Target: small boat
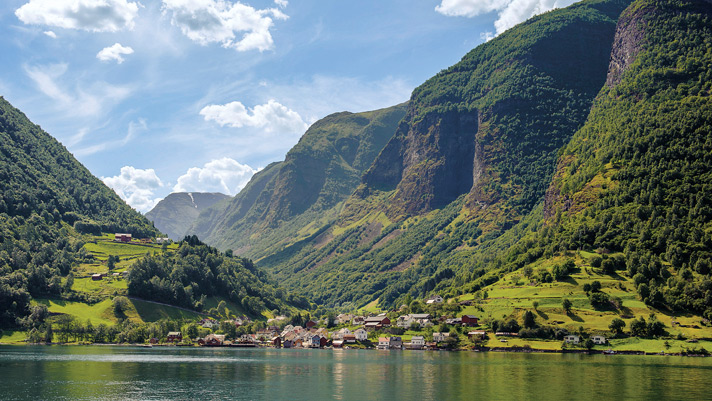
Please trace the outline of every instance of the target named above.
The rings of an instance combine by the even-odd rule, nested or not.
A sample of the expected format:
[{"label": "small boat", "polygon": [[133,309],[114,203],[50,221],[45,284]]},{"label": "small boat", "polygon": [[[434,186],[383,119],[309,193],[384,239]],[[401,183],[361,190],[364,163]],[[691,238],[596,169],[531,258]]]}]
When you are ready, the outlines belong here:
[{"label": "small boat", "polygon": [[605,350],[604,349],[603,354],[608,355],[613,355],[617,353],[617,352],[611,349],[607,349],[609,350]]}]

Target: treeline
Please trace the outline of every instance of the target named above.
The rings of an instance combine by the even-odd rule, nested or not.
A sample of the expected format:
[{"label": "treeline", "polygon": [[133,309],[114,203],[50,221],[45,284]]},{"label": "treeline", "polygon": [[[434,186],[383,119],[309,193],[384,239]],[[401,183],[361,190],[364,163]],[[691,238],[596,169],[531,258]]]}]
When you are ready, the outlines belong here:
[{"label": "treeline", "polygon": [[142,258],[133,265],[128,276],[128,290],[130,295],[145,299],[163,302],[200,311],[206,307],[206,299],[210,297],[223,297],[242,307],[245,312],[254,316],[265,310],[286,310],[291,305],[301,308],[309,308],[309,303],[304,297],[290,295],[283,289],[272,284],[264,272],[258,269],[250,260],[233,256],[231,251],[223,253],[200,242],[196,236],[189,236],[180,242],[178,250]]}]

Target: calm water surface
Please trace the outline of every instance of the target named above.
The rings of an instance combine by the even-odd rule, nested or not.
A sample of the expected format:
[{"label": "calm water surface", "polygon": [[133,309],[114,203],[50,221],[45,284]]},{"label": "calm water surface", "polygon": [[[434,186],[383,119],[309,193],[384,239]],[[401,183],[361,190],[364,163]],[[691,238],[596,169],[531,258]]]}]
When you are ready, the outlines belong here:
[{"label": "calm water surface", "polygon": [[701,358],[626,356],[450,352],[329,350],[193,348],[84,347],[0,346],[0,400],[148,399],[153,400],[236,399],[243,400],[394,400],[666,400],[712,400],[712,358]]}]

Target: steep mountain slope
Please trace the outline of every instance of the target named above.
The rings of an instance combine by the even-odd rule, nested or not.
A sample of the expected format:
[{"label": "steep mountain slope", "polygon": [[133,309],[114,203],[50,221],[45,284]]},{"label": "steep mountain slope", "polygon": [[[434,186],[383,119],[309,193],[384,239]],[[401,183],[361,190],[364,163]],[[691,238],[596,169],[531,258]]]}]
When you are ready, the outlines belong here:
[{"label": "steep mountain slope", "polygon": [[140,237],[155,235],[157,232],[150,222],[128,206],[111,190],[85,168],[58,142],[5,100],[0,97],[0,325],[12,325],[15,320],[28,314],[31,296],[57,296],[72,291],[64,278],[75,265],[86,257],[79,234],[106,231],[128,232]]},{"label": "steep mountain slope", "polygon": [[[617,18],[630,2],[622,0],[597,1],[589,0],[533,18],[473,50],[457,64],[441,72],[413,91],[406,115],[394,135],[365,174],[361,185],[347,201],[337,221],[319,235],[261,259],[259,263],[275,272],[289,287],[306,289],[317,302],[336,305],[353,302],[358,306],[376,298],[388,305],[405,292],[423,295],[442,282],[451,282],[459,266],[472,264],[467,252],[488,247],[496,238],[516,225],[541,202],[555,169],[557,152],[584,123],[594,98],[605,82]],[[516,241],[518,235],[511,234],[496,245]],[[468,274],[457,279],[464,282],[474,278]],[[451,255],[458,260],[444,263]]]},{"label": "steep mountain slope", "polygon": [[155,227],[172,239],[176,241],[183,239],[185,235],[190,234],[187,231],[196,220],[201,211],[206,209],[219,202],[231,198],[227,195],[219,193],[172,193],[158,203],[152,210],[145,214],[145,217],[154,223]]},{"label": "steep mountain slope", "polygon": [[622,270],[634,280],[641,299],[653,306],[693,311],[712,319],[712,283],[710,276],[712,261],[712,135],[712,2],[684,0],[667,1],[638,0],[626,12],[619,23],[608,81],[598,98],[586,124],[573,138],[560,156],[555,178],[547,193],[544,212],[547,226],[551,227],[546,238],[561,248],[598,250],[601,254],[620,253],[618,258],[603,266],[609,271]]},{"label": "steep mountain slope", "polygon": [[279,251],[285,246],[312,236],[337,216],[342,202],[350,195],[359,183],[360,178],[392,135],[405,112],[405,105],[398,105],[390,108],[362,113],[337,113],[326,117],[312,125],[299,142],[286,155],[285,161],[272,164],[254,176],[248,185],[230,202],[204,211],[190,232],[223,249],[232,248],[237,253],[257,258]]}]

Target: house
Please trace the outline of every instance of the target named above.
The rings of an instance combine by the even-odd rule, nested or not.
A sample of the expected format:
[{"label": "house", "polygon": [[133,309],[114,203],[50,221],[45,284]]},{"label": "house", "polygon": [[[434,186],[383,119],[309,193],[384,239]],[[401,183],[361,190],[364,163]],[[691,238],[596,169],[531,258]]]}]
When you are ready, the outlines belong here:
[{"label": "house", "polygon": [[332,338],[338,340],[343,340],[345,335],[352,334],[351,331],[347,328],[343,328],[338,331],[334,333],[333,334]]},{"label": "house", "polygon": [[403,316],[399,316],[396,322],[396,326],[400,328],[409,328],[412,324],[417,322],[409,315],[401,315]]},{"label": "house", "polygon": [[285,339],[282,343],[282,347],[285,348],[292,348],[293,346],[293,340],[289,339]]},{"label": "house", "polygon": [[367,329],[379,329],[383,327],[390,327],[391,323],[390,319],[384,314],[380,315],[366,318],[364,326]]},{"label": "house", "polygon": [[356,336],[353,334],[345,334],[343,337],[343,342],[346,343],[356,343]]},{"label": "house", "polygon": [[510,337],[517,337],[518,335],[518,333],[510,332],[497,332],[496,331],[495,336]]},{"label": "house", "polygon": [[282,343],[281,337],[277,336],[276,336],[271,339],[271,345],[277,348],[280,348]]},{"label": "house", "polygon": [[367,331],[361,328],[359,328],[353,333],[357,341],[361,341],[359,342],[365,341],[368,339],[368,335]]},{"label": "house", "polygon": [[115,241],[118,242],[128,243],[131,242],[132,238],[132,234],[124,233],[115,233]]},{"label": "house", "polygon": [[427,342],[425,346],[425,349],[430,350],[434,350],[438,349],[437,344],[436,342]]},{"label": "house", "polygon": [[380,349],[388,349],[390,346],[390,338],[386,337],[379,337],[378,342],[377,348]]},{"label": "house", "polygon": [[225,335],[211,334],[210,334],[204,338],[204,345],[207,346],[222,346],[225,341]]},{"label": "house", "polygon": [[576,335],[568,335],[564,337],[564,342],[567,343],[578,344],[580,341],[580,337]]},{"label": "house", "polygon": [[182,336],[181,332],[169,332],[167,335],[167,341],[170,342],[181,342],[182,340]]},{"label": "house", "polygon": [[462,325],[467,325],[465,326],[473,327],[478,326],[478,322],[479,318],[473,315],[464,315],[461,317],[461,321]]},{"label": "house", "polygon": [[484,340],[486,337],[486,332],[484,331],[471,331],[467,333],[468,338],[472,340]]},{"label": "house", "polygon": [[218,322],[212,319],[204,318],[206,319],[201,319],[198,324],[202,326],[200,327],[206,328],[210,328],[211,330],[214,326],[218,325]]},{"label": "house", "polygon": [[150,340],[149,338],[149,343],[152,345],[158,344],[159,340],[157,338],[153,337]]},{"label": "house", "polygon": [[445,320],[445,323],[451,325],[461,325],[462,323],[462,322],[461,318],[449,318]]},{"label": "house", "polygon": [[169,244],[173,241],[169,238],[165,237],[157,237],[156,239],[156,243],[159,244],[167,243]]},{"label": "house", "polygon": [[352,325],[363,325],[365,320],[363,316],[355,316],[352,320]]},{"label": "house", "polygon": [[596,335],[597,336],[592,336],[591,339],[595,345],[600,345],[606,344],[607,341],[605,337],[604,336]]},{"label": "house", "polygon": [[354,320],[354,315],[352,314],[342,314],[344,313],[340,314],[336,317],[338,324],[346,324],[352,321],[353,318]]},{"label": "house", "polygon": [[96,273],[98,274],[92,274],[91,278],[92,278],[93,281],[98,281],[102,280],[103,276],[103,274],[102,274]]},{"label": "house", "polygon": [[332,342],[332,346],[335,348],[342,348],[344,343],[344,341],[342,340],[335,340]]},{"label": "house", "polygon": [[390,337],[389,346],[390,349],[397,349],[399,350],[403,348],[403,345],[402,338],[398,336],[393,336],[395,337]]},{"label": "house", "polygon": [[424,314],[410,314],[410,317],[415,320],[423,326],[427,323],[428,323],[431,316],[431,315],[426,313]]},{"label": "house", "polygon": [[444,302],[444,299],[439,295],[436,295],[432,296],[426,300],[426,304],[440,304]]},{"label": "house", "polygon": [[319,346],[322,348],[328,345],[328,341],[329,341],[327,337],[322,336],[320,337]]},{"label": "house", "polygon": [[319,321],[311,319],[313,320],[309,320],[306,324],[306,328],[309,329],[310,329],[318,325],[318,322]]},{"label": "house", "polygon": [[459,305],[464,306],[470,306],[474,303],[470,300],[464,300],[466,301],[461,301],[460,300]]},{"label": "house", "polygon": [[437,333],[433,333],[433,340],[436,342],[441,342],[446,340],[450,335],[450,333],[436,332]]},{"label": "house", "polygon": [[406,348],[411,349],[423,349],[425,346],[425,340],[423,336],[413,336],[410,343],[406,344]]}]

